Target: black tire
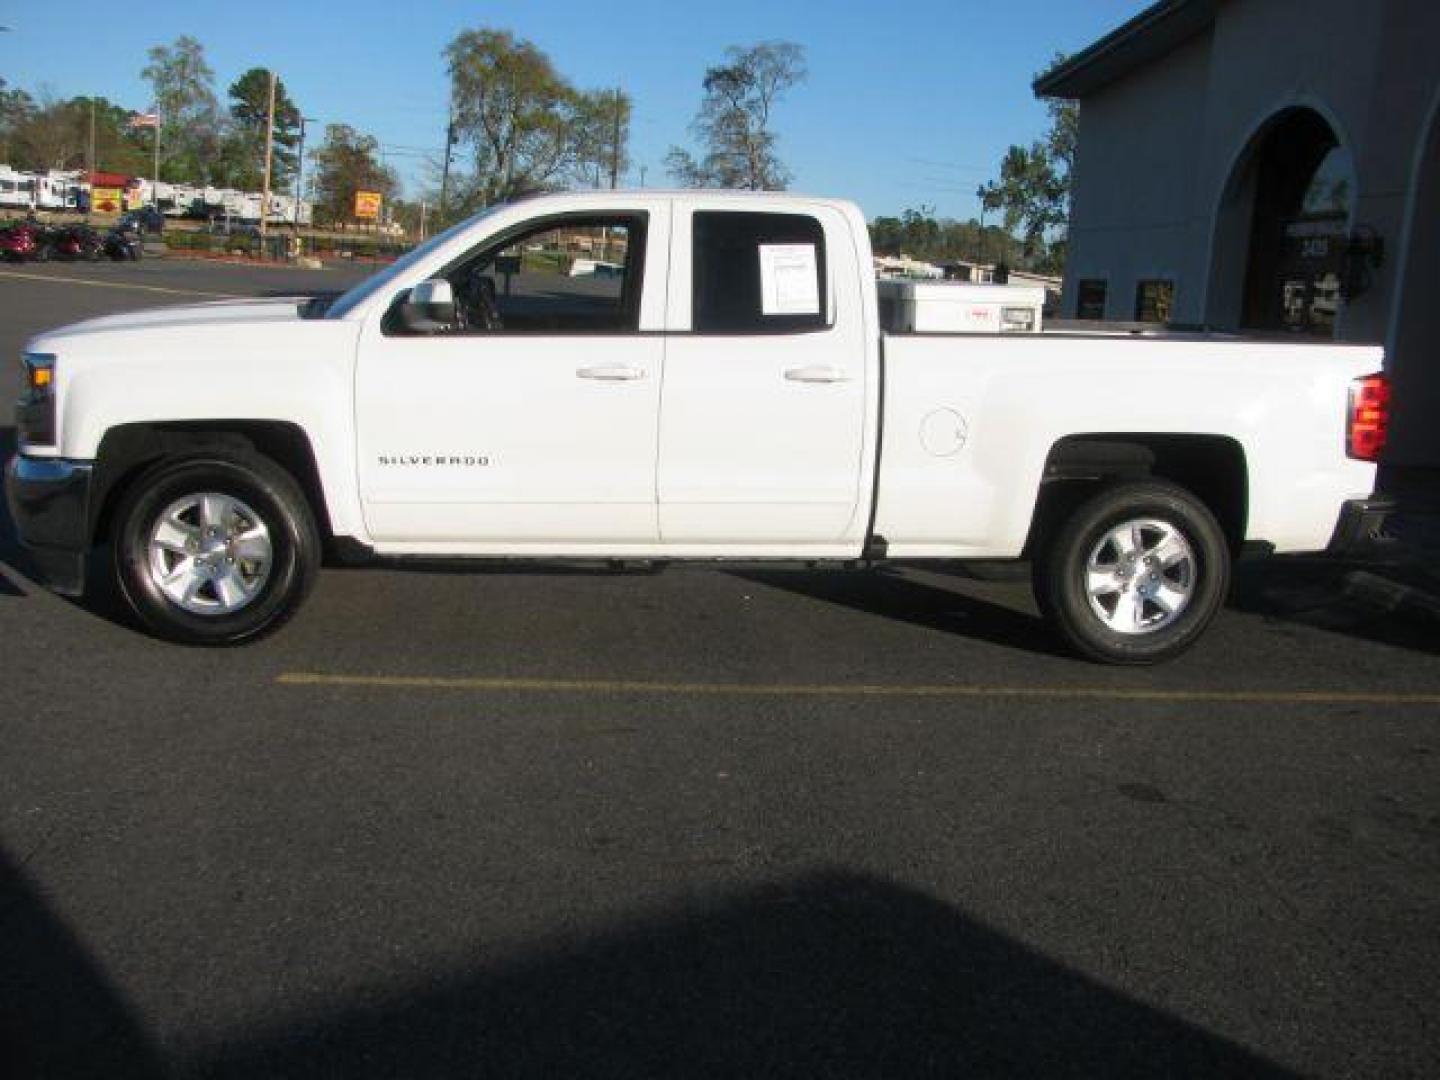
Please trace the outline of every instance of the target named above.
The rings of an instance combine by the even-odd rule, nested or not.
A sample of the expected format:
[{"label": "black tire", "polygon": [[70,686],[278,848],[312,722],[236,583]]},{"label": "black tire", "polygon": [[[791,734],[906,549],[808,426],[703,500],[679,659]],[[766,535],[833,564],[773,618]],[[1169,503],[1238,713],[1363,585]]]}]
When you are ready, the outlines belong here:
[{"label": "black tire", "polygon": [[[1148,480],[1109,486],[1082,504],[1055,530],[1035,564],[1035,594],[1041,610],[1073,649],[1088,659],[1111,664],[1142,665],[1168,660],[1194,645],[1222,606],[1229,589],[1230,551],[1223,531],[1208,508],[1186,489],[1166,481]],[[1163,536],[1160,529],[1141,528],[1142,542],[1133,548],[1140,553],[1134,560],[1114,546],[1104,546],[1108,535],[1132,522],[1155,522],[1171,527],[1182,537],[1188,554],[1170,566],[1146,565],[1145,545]],[[1086,580],[1092,556],[1108,570],[1112,552],[1115,579],[1126,592],[1098,595],[1093,602]],[[1172,588],[1162,599],[1173,604],[1173,613],[1151,599],[1142,599],[1140,578],[1149,590]],[[1113,625],[1123,594],[1135,627],[1118,631]],[[1186,602],[1174,604],[1173,597],[1187,581]],[[1115,608],[1106,608],[1114,595]]]},{"label": "black tire", "polygon": [[[273,461],[255,453],[230,448],[212,453],[160,461],[130,484],[117,507],[113,527],[113,570],[119,590],[133,614],[151,631],[170,640],[197,645],[231,645],[251,641],[276,630],[295,613],[313,585],[321,559],[321,542],[310,507],[294,479]],[[244,505],[265,527],[270,548],[268,572],[255,580],[254,593],[234,610],[222,610],[220,595],[211,587],[216,610],[198,613],[181,606],[164,592],[152,569],[151,536],[166,510],[200,493],[215,493]],[[203,593],[196,602],[206,602]]]}]

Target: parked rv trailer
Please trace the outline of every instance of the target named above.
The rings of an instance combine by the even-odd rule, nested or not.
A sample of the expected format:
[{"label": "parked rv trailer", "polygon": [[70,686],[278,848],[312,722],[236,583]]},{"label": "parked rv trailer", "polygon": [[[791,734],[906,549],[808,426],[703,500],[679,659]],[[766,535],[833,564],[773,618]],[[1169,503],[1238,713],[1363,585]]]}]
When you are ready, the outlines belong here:
[{"label": "parked rv trailer", "polygon": [[35,179],[32,175],[15,171],[7,165],[0,165],[0,208],[21,209],[33,209],[35,205]]}]

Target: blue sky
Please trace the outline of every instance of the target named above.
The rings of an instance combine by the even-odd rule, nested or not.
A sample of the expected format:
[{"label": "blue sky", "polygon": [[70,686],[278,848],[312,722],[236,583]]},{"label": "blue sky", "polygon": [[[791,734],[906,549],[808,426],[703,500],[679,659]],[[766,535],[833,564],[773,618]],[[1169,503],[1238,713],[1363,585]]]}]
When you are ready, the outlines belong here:
[{"label": "blue sky", "polygon": [[423,150],[441,146],[448,91],[441,50],[461,28],[504,27],[536,43],[577,86],[624,86],[636,100],[631,154],[651,186],[666,183],[661,160],[670,144],[687,143],[704,69],[720,60],[726,45],[785,38],[805,46],[811,77],[780,107],[775,126],[797,190],[857,198],[869,217],[927,203],[944,216],[975,216],[975,186],[991,176],[1006,146],[1036,138],[1046,126],[1043,105],[1031,98],[1029,79],[1057,51],[1076,51],[1146,7],[1146,0],[911,0],[897,4],[783,0],[535,0],[508,3],[380,0],[143,4],[0,2],[0,76],[33,92],[45,86],[58,95],[97,94],[139,109],[149,98],[140,74],[147,48],[187,32],[204,42],[221,97],[232,79],[249,66],[274,65],[307,116],[345,122],[376,135],[409,185],[423,176]]}]

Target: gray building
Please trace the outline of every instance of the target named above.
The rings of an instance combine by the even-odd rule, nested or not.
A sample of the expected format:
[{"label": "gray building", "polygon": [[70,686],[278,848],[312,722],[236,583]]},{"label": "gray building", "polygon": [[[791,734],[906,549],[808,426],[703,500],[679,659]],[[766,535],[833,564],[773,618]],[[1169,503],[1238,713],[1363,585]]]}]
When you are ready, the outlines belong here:
[{"label": "gray building", "polygon": [[1397,407],[1386,461],[1393,466],[1440,467],[1440,0],[1162,0],[1036,81],[1037,93],[1081,102],[1069,248],[1061,311],[1069,318],[1146,319],[1386,345]]}]

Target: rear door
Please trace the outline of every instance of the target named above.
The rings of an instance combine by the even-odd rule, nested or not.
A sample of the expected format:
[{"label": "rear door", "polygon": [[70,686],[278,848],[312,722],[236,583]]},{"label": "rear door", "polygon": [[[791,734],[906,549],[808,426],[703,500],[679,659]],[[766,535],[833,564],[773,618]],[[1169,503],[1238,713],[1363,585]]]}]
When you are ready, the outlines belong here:
[{"label": "rear door", "polygon": [[867,350],[861,293],[846,219],[834,208],[755,210],[742,201],[679,204],[674,214],[665,381],[662,392],[657,487],[661,539],[668,545],[725,544],[824,553],[858,543],[867,416]]}]

